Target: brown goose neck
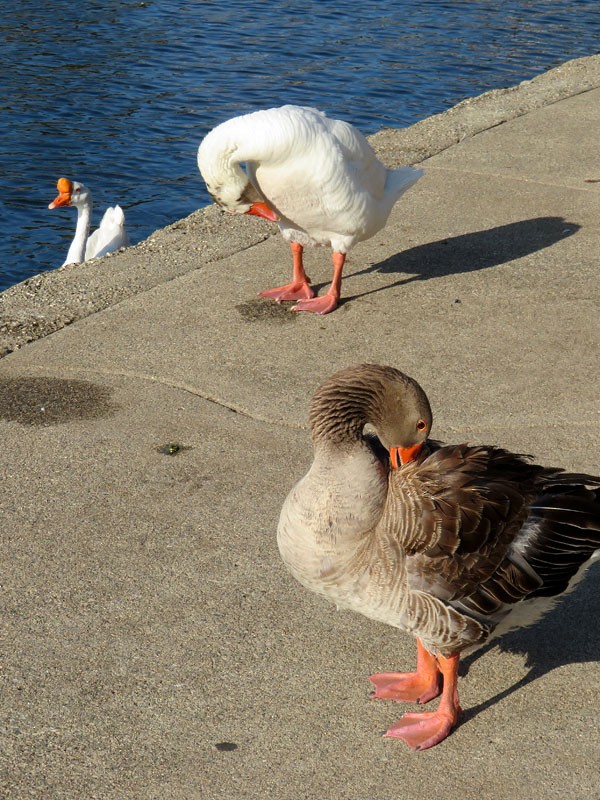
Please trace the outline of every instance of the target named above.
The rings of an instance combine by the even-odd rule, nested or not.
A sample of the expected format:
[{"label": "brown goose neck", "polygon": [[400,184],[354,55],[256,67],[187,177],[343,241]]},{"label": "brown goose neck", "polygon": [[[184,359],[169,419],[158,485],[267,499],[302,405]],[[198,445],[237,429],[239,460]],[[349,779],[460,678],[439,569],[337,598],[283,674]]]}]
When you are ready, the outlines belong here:
[{"label": "brown goose neck", "polygon": [[398,446],[409,447],[425,440],[431,428],[432,418],[429,402],[424,392],[417,382],[405,374],[391,367],[369,364],[361,364],[341,370],[330,377],[314,394],[310,414],[310,421],[314,444],[324,441],[337,446],[350,446],[362,440],[365,425],[370,424],[374,427],[380,440],[385,447]]},{"label": "brown goose neck", "polygon": [[324,386],[314,395],[309,417],[314,442],[325,441],[336,445],[352,444],[362,439],[364,426],[369,423],[377,427],[380,417],[378,392],[374,386],[354,386],[350,392],[345,386]]}]

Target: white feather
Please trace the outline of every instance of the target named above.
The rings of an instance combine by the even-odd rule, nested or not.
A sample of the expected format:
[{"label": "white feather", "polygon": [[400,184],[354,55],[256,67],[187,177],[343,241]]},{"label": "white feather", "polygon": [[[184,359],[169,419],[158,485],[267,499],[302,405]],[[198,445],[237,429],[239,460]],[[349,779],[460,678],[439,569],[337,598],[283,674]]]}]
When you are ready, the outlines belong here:
[{"label": "white feather", "polygon": [[311,244],[330,245],[336,252],[345,253],[357,242],[367,239],[383,228],[394,204],[404,192],[420,178],[424,171],[410,167],[390,171],[380,162],[364,136],[354,127],[343,121],[330,119],[323,113],[313,108],[288,105],[233,118],[212,130],[201,143],[198,153],[198,166],[210,192],[217,202],[229,211],[245,214],[251,204],[246,197],[241,197],[248,182],[280,217],[278,223],[284,238],[305,245]]}]

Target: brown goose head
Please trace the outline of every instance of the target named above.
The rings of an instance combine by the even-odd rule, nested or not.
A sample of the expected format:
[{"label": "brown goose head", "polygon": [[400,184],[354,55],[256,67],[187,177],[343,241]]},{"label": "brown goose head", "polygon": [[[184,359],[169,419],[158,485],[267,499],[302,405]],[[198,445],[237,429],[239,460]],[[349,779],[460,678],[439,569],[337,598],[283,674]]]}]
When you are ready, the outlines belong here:
[{"label": "brown goose head", "polygon": [[368,424],[374,427],[381,442],[389,450],[393,468],[416,458],[431,430],[432,416],[430,405],[425,393],[416,381],[394,368],[370,364],[363,364],[344,369],[334,374],[317,390],[312,401],[309,419],[315,444],[328,442],[339,447],[350,446],[363,438],[364,427]]}]

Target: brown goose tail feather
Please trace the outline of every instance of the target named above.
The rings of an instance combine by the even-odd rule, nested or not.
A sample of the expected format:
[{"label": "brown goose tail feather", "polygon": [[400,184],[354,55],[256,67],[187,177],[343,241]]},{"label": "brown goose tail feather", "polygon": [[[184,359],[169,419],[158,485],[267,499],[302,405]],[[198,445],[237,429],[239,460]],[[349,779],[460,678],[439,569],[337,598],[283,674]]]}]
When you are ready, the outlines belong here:
[{"label": "brown goose tail feather", "polygon": [[600,479],[592,476],[563,473],[552,478],[544,493],[537,497],[530,507],[530,515],[524,526],[521,551],[525,559],[542,580],[542,585],[527,597],[550,597],[558,595],[567,590],[572,580],[583,566],[596,555],[600,557],[600,488],[587,488],[600,486]]}]

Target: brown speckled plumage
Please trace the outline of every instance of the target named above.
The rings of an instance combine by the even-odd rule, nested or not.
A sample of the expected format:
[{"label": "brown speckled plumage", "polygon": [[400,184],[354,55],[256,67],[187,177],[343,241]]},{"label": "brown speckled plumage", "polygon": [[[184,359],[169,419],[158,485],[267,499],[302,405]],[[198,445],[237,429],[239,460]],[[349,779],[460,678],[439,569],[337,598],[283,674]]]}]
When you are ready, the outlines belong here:
[{"label": "brown speckled plumage", "polygon": [[[310,412],[315,461],[306,476],[292,489],[282,509],[277,538],[284,562],[303,585],[343,606],[416,635],[430,653],[446,658],[481,645],[494,633],[533,622],[582,576],[584,566],[600,554],[600,478],[532,464],[527,457],[491,446],[445,445],[427,439],[433,419],[427,398],[416,382],[391,367],[360,365],[333,374],[315,393]],[[417,459],[391,471],[385,449],[415,445],[424,442]],[[377,440],[365,433],[365,424],[375,429]],[[416,429],[415,421],[422,420],[423,433]]]}]

